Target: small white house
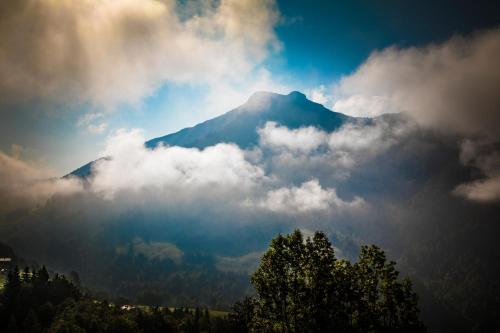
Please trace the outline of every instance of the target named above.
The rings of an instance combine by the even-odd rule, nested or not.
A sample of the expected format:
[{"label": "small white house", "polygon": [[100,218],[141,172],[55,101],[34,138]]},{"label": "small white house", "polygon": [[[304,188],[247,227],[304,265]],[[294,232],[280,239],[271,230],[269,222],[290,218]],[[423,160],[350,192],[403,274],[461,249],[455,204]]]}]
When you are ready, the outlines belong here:
[{"label": "small white house", "polygon": [[135,308],[133,305],[124,305],[120,307],[122,308],[120,309],[124,310],[129,311]]},{"label": "small white house", "polygon": [[0,272],[4,272],[8,270],[11,266],[12,262],[12,258],[8,257],[0,257]]}]

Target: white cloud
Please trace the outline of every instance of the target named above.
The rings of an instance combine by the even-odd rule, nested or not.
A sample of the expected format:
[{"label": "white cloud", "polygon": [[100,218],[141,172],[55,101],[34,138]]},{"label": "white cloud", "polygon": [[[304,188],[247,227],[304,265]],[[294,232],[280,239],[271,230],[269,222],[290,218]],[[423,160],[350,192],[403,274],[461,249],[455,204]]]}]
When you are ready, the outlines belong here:
[{"label": "white cloud", "polygon": [[261,168],[246,161],[244,152],[235,145],[231,144],[220,144],[203,149],[160,146],[152,150],[144,146],[144,138],[138,130],[128,132],[123,130],[110,137],[103,155],[110,158],[100,160],[94,165],[91,186],[92,190],[103,195],[108,198],[112,198],[121,191],[130,191],[139,192],[146,189],[158,190],[165,193],[171,193],[168,198],[173,200],[176,195],[191,193],[193,195],[203,193],[203,189],[215,191],[219,188],[227,190],[232,189],[236,192],[241,192],[252,187],[259,181],[265,178],[264,172]]},{"label": "white cloud", "polygon": [[371,159],[379,155],[384,152],[399,141],[403,136],[408,134],[411,130],[410,126],[406,124],[388,124],[380,119],[372,125],[346,124],[329,136],[328,144],[331,151],[332,156],[336,156],[338,160],[337,164],[348,168]]},{"label": "white cloud", "polygon": [[[333,91],[337,101],[334,107],[338,111],[353,115],[372,116],[389,112],[407,112],[422,125],[442,132],[456,134],[472,138],[478,143],[489,145],[500,140],[500,95],[497,90],[500,85],[500,63],[491,60],[500,58],[500,29],[478,33],[466,38],[457,36],[441,44],[435,44],[420,48],[413,47],[404,49],[393,47],[372,53],[368,59],[352,74],[341,79]],[[482,163],[472,163],[483,173],[484,178],[457,188],[455,192],[473,200],[488,200],[499,199],[497,172]],[[479,148],[479,155],[470,158],[474,160],[482,160],[484,153]]]},{"label": "white cloud", "polygon": [[84,126],[89,124],[96,120],[102,119],[104,116],[104,114],[99,112],[92,112],[84,114],[80,117],[79,118],[77,122],[77,126]]},{"label": "white cloud", "polygon": [[453,191],[457,194],[465,197],[469,199],[474,201],[485,202],[491,202],[500,200],[500,175],[495,175],[487,178],[467,183],[462,184],[456,187],[457,188]]},{"label": "white cloud", "polygon": [[91,133],[96,134],[100,134],[104,132],[107,129],[108,125],[107,123],[103,122],[101,123],[88,125],[87,130]]},{"label": "white cloud", "polygon": [[471,166],[481,171],[483,175],[483,178],[457,186],[454,191],[457,194],[474,201],[485,202],[491,202],[500,200],[500,152],[496,151],[486,150],[486,152],[482,151],[483,145],[479,143],[471,140],[467,140],[462,143],[461,160],[464,165]]},{"label": "white cloud", "polygon": [[330,107],[331,99],[331,97],[328,92],[326,87],[323,85],[319,85],[321,86],[311,89],[307,90],[305,93],[308,98],[309,99],[315,102],[323,105],[326,107]]},{"label": "white cloud", "polygon": [[365,204],[362,198],[356,197],[351,201],[345,201],[337,196],[335,189],[331,188],[323,189],[316,178],[304,183],[299,187],[282,188],[275,190],[269,191],[265,199],[257,203],[257,205],[272,211],[289,214],[306,213],[317,211],[323,211],[331,209],[337,210],[352,209],[356,209],[360,208]]},{"label": "white cloud", "polygon": [[104,132],[107,128],[108,124],[101,119],[105,117],[104,113],[98,112],[91,112],[83,115],[78,119],[77,124],[78,127],[84,127],[89,132],[95,134],[100,134]]},{"label": "white cloud", "polygon": [[234,272],[242,272],[250,274],[254,272],[257,268],[259,264],[260,258],[264,252],[253,252],[237,257],[221,256],[217,257],[216,268],[221,271]]},{"label": "white cloud", "polygon": [[[82,191],[96,194],[101,197],[116,202],[132,202],[137,205],[152,200],[177,209],[181,206],[187,209],[193,205],[213,205],[235,210],[242,209],[242,203],[250,202],[252,207],[287,214],[291,214],[330,209],[354,208],[360,206],[362,199],[356,198],[351,202],[346,202],[339,198],[333,188],[322,188],[318,180],[306,182],[299,186],[282,187],[283,182],[290,183],[284,176],[281,167],[268,169],[270,173],[266,174],[266,161],[259,151],[245,151],[233,144],[219,144],[202,149],[162,146],[151,149],[146,148],[144,144],[145,140],[140,130],[119,130],[108,137],[106,147],[102,153],[103,159],[98,160],[92,167],[92,174],[85,182],[85,190],[78,179],[53,179],[36,164],[31,165],[6,154],[0,155],[2,164],[2,192],[6,199],[18,204],[31,205],[41,204],[54,194],[70,194]],[[263,141],[272,146],[272,153],[281,156],[291,150],[295,155],[291,157],[301,167],[310,162],[300,156],[310,156],[320,143],[327,149],[330,139],[328,134],[312,127],[293,130],[269,122],[260,132]],[[332,151],[323,151],[317,155],[324,157],[323,162],[331,162]],[[333,164],[324,164],[322,168],[336,168]],[[8,211],[14,204],[7,204],[3,206]]]},{"label": "white cloud", "polygon": [[[270,51],[278,49],[280,45],[273,30],[279,16],[274,0],[205,0],[190,9],[173,0],[121,0],[52,1],[48,0],[7,0],[0,5],[0,87],[3,99],[17,102],[26,99],[39,98],[67,102],[88,102],[99,107],[112,108],[121,103],[135,104],[156,91],[161,84],[168,82],[216,85],[222,82],[240,82],[266,58]],[[178,11],[183,11],[183,17],[179,16]]]},{"label": "white cloud", "polygon": [[[181,263],[184,256],[183,251],[179,249],[176,245],[168,242],[146,242],[142,239],[138,237],[134,238],[130,244],[133,251],[134,255],[142,255],[150,260],[157,260],[162,261],[167,259],[172,261],[177,264]],[[116,252],[119,254],[123,255],[127,254],[127,249],[129,245],[117,247]]]},{"label": "white cloud", "polygon": [[393,109],[385,96],[374,96],[352,95],[341,99],[334,103],[333,108],[334,111],[346,114],[353,116],[362,117],[374,117],[386,113],[393,113],[398,111]]},{"label": "white cloud", "polygon": [[331,134],[314,127],[308,127],[296,129],[290,129],[272,122],[266,123],[264,127],[258,130],[261,146],[269,148],[274,151],[271,159],[278,172],[291,168],[312,168],[311,172],[328,169],[340,175],[346,176],[352,168],[373,158],[384,152],[413,130],[413,126],[408,123],[396,123],[390,124],[382,119],[378,119],[369,125],[347,123]]},{"label": "white cloud", "polygon": [[326,142],[327,134],[324,132],[314,127],[307,127],[296,129],[289,129],[286,127],[280,126],[274,122],[267,122],[264,127],[259,129],[258,131],[260,138],[260,145],[269,146],[273,148],[283,148],[295,151],[304,152],[309,152],[318,148],[318,147]]},{"label": "white cloud", "polygon": [[[40,164],[22,160],[18,154],[10,155],[0,151],[0,215],[18,209],[31,209],[39,205],[43,205],[48,199],[54,195],[65,195],[77,192],[83,189],[79,180],[71,178],[64,179],[56,178],[52,178],[53,172]],[[16,146],[15,151],[19,154],[20,147]]]},{"label": "white cloud", "polygon": [[[149,149],[144,146],[145,139],[140,130],[120,130],[109,136],[102,156],[107,158],[98,160],[93,166],[91,175],[85,182],[85,191],[115,202],[131,202],[138,206],[151,200],[150,204],[159,203],[176,210],[182,207],[189,210],[192,206],[211,206],[236,211],[244,207],[260,208],[262,212],[269,211],[286,215],[325,211],[341,212],[347,209],[357,209],[363,206],[364,200],[356,196],[349,202],[338,197],[335,188],[323,187],[316,176],[330,173],[341,174],[347,178],[352,168],[383,152],[396,142],[399,132],[397,126],[388,127],[383,121],[364,126],[349,124],[330,134],[313,127],[291,129],[269,122],[259,130],[261,144],[265,146],[264,150],[245,151],[233,144],[219,144],[202,149],[164,146]],[[26,175],[17,179],[23,172],[13,171],[17,176],[5,175],[5,193],[14,191],[8,187],[29,184],[21,193],[42,193],[45,200],[55,193],[71,193],[83,190],[78,181],[71,179],[45,181],[46,177],[36,173],[36,166],[29,167],[22,163],[17,167],[3,168],[13,170],[27,168]],[[33,192],[35,182],[39,189]],[[13,183],[6,180],[12,178],[16,179]],[[8,161],[18,161],[9,156]],[[282,184],[300,184],[286,186]],[[65,192],[63,185],[69,188]]]},{"label": "white cloud", "polygon": [[[161,146],[154,149],[147,149],[144,145],[144,138],[139,130],[127,131],[122,130],[109,137],[103,155],[109,158],[99,160],[94,166],[89,185],[90,190],[108,199],[115,199],[124,193],[135,193],[140,195],[146,192],[156,193],[155,197],[160,198],[171,203],[179,202],[188,205],[201,201],[212,200],[221,201],[234,207],[249,206],[286,214],[302,213],[332,209],[340,210],[361,207],[364,201],[356,196],[352,201],[345,201],[339,198],[333,188],[322,188],[318,180],[312,180],[304,183],[298,187],[279,187],[281,175],[279,169],[275,169],[267,176],[259,159],[252,162],[246,158],[249,153],[232,144],[219,144],[203,149]],[[286,139],[278,142],[293,150],[303,144],[304,138],[310,139],[311,133],[320,134],[322,143],[327,144],[329,139],[325,133],[313,128],[305,128],[294,131],[271,124],[267,124],[266,128],[271,131],[277,130],[283,132]],[[328,157],[331,152],[323,152]],[[322,167],[331,168],[331,164]]]},{"label": "white cloud", "polygon": [[331,134],[329,140],[329,145],[331,149],[338,150],[346,150],[353,151],[358,150],[377,149],[377,143],[383,140],[382,139],[384,134],[384,128],[381,126],[367,126],[361,125],[347,124]]},{"label": "white cloud", "polygon": [[222,112],[230,110],[243,104],[248,100],[248,97],[259,91],[270,91],[284,94],[290,91],[289,87],[274,80],[269,71],[264,68],[260,68],[252,73],[248,74],[246,78],[240,78],[240,82],[222,80],[210,84],[210,90],[204,101],[203,113],[208,117],[218,115]]},{"label": "white cloud", "polygon": [[500,29],[476,34],[467,38],[455,37],[443,43],[420,48],[415,47],[403,49],[392,47],[372,53],[368,59],[352,74],[341,79],[334,92],[342,111],[351,114],[357,115],[361,114],[372,115],[389,112],[408,112],[423,124],[444,130],[448,130],[468,135],[489,135],[500,138],[497,126],[500,121],[500,96],[496,89],[500,84],[500,68],[498,63],[490,61],[500,57]]}]

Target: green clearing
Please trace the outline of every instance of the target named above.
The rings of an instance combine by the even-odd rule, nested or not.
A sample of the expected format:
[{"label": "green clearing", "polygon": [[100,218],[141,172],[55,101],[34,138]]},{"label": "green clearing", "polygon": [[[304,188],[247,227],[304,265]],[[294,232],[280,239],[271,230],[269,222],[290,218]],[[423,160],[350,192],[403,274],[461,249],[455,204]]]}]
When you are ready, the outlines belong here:
[{"label": "green clearing", "polygon": [[[231,312],[218,310],[213,310],[209,309],[209,313],[210,317],[215,318],[223,318],[227,316]],[[150,312],[152,311],[154,307],[152,306],[142,305],[138,305],[130,304],[133,308],[137,308],[141,310],[146,312]],[[160,307],[160,309],[168,308],[169,310],[173,312],[176,308],[177,307]],[[194,313],[196,309],[197,308],[188,308],[190,312]],[[100,302],[98,300],[94,300],[95,304],[96,303]],[[203,311],[204,311],[204,308],[199,308]],[[184,309],[184,306],[180,308]]]},{"label": "green clearing", "polygon": [[209,313],[211,317],[216,318],[223,317],[227,316],[230,312],[215,310],[209,310]]},{"label": "green clearing", "polygon": [[[222,318],[228,315],[231,312],[216,310],[210,310],[209,308],[209,313],[210,317],[215,318]],[[168,307],[168,308],[170,311],[174,311],[175,307]],[[195,312],[195,308],[189,308],[190,311],[194,313]],[[202,310],[203,311],[204,311],[203,307]]]}]

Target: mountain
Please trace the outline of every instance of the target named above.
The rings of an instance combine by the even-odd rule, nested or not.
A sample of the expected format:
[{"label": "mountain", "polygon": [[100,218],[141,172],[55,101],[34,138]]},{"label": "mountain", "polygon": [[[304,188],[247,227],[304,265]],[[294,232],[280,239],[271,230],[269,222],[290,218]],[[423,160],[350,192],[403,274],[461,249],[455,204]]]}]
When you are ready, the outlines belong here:
[{"label": "mountain", "polygon": [[[328,146],[305,152],[264,150],[257,165],[266,171],[266,183],[261,182],[250,195],[232,200],[233,187],[227,194],[215,188],[207,193],[199,193],[188,187],[185,196],[182,188],[144,187],[139,191],[125,191],[110,201],[96,191],[87,191],[73,195],[56,196],[15,224],[0,226],[0,234],[22,257],[35,259],[66,271],[77,270],[87,285],[142,302],[146,299],[160,299],[152,303],[185,306],[205,305],[222,309],[243,297],[248,287],[248,273],[239,269],[258,259],[262,250],[277,233],[287,233],[296,228],[326,231],[340,254],[348,258],[356,255],[360,244],[376,244],[387,251],[389,258],[395,260],[403,273],[413,279],[421,297],[422,316],[432,332],[454,331],[495,331],[500,305],[498,286],[500,248],[497,239],[500,229],[500,205],[492,203],[476,203],[465,200],[454,191],[457,186],[478,179],[477,170],[461,163],[460,155],[463,138],[421,127],[408,117],[400,114],[383,115],[376,118],[356,118],[334,112],[296,92],[286,95],[258,92],[244,104],[220,116],[190,128],[145,142],[146,147],[153,148],[160,144],[202,148],[225,142],[232,142],[245,149],[260,145],[257,129],[272,121],[291,129],[312,126],[333,134],[329,137]],[[298,195],[305,199],[324,197],[331,202],[327,210],[272,210],[267,203],[287,203],[296,204]],[[69,174],[83,177],[90,175],[92,162]],[[333,132],[348,123],[374,125]],[[169,259],[171,255],[182,253],[182,260]],[[322,187],[314,189],[315,180]],[[140,176],[133,179],[140,184]]]},{"label": "mountain", "polygon": [[178,132],[150,140],[145,144],[149,147],[154,147],[161,143],[168,145],[202,148],[222,142],[230,142],[235,143],[242,148],[248,148],[258,143],[258,134],[256,129],[263,126],[267,121],[274,121],[289,128],[296,128],[310,126],[314,126],[329,132],[335,130],[347,121],[354,120],[350,117],[330,110],[321,105],[308,100],[304,94],[294,91],[287,95],[265,92],[254,93],[245,104],[216,118],[204,122],[190,128],[186,128]]},{"label": "mountain", "polygon": [[[257,144],[259,139],[257,129],[264,126],[266,122],[272,121],[292,129],[303,127],[312,126],[319,128],[327,132],[332,132],[348,122],[367,123],[372,119],[351,117],[328,109],[322,105],[308,100],[305,95],[296,90],[286,95],[268,92],[258,92],[253,94],[246,103],[222,115],[199,124],[193,127],[185,128],[177,132],[149,140],[144,144],[149,148],[153,148],[160,144],[190,148],[203,148],[224,142],[237,144],[241,149],[249,148]],[[90,174],[93,161],[69,173],[74,176],[84,177]]]}]

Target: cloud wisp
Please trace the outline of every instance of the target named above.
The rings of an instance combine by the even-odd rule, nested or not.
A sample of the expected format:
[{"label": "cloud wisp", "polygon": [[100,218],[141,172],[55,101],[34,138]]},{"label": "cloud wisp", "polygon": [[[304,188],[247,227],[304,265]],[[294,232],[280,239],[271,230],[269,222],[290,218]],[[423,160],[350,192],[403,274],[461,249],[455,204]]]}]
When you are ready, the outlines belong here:
[{"label": "cloud wisp", "polygon": [[179,249],[176,245],[168,242],[145,242],[142,238],[136,237],[128,244],[124,246],[120,246],[116,248],[116,253],[120,255],[129,255],[128,251],[132,251],[134,256],[140,255],[144,256],[147,260],[159,260],[157,261],[169,260],[179,265],[182,262],[184,255],[183,251]]},{"label": "cloud wisp", "polygon": [[457,194],[472,200],[480,202],[492,202],[500,200],[500,151],[494,149],[472,140],[466,140],[462,143],[461,162],[465,165],[478,169],[483,174],[483,178],[457,186],[454,191]]},{"label": "cloud wisp", "polygon": [[55,195],[69,195],[78,192],[82,190],[82,183],[77,179],[62,179],[53,177],[53,172],[47,168],[39,164],[24,160],[15,154],[10,154],[0,151],[0,221],[3,214],[7,214],[17,210],[30,210],[40,205],[44,205],[48,199]]},{"label": "cloud wisp", "polygon": [[311,126],[298,129],[291,130],[284,126],[280,126],[275,122],[267,122],[264,127],[259,129],[258,131],[260,139],[260,144],[264,146],[269,146],[275,149],[285,149],[293,151],[306,153],[315,150],[326,141],[327,135],[325,132]]},{"label": "cloud wisp", "polygon": [[255,206],[267,209],[274,212],[289,214],[304,214],[330,210],[339,211],[353,209],[362,209],[366,202],[361,197],[356,197],[351,201],[345,201],[338,197],[335,189],[331,188],[323,189],[316,178],[302,184],[298,187],[285,187],[269,191],[264,199],[256,203]]},{"label": "cloud wisp", "polygon": [[[151,149],[144,147],[145,139],[140,130],[120,130],[109,136],[102,154],[105,158],[100,159],[93,164],[91,176],[83,181],[74,177],[46,180],[35,167],[5,154],[0,155],[3,168],[2,176],[3,182],[2,193],[13,202],[23,202],[27,205],[44,202],[54,194],[72,194],[76,192],[86,192],[109,201],[130,201],[143,202],[149,198],[156,202],[174,207],[179,204],[186,207],[202,202],[211,202],[213,206],[228,207],[232,209],[255,209],[288,215],[303,214],[314,212],[340,213],[351,210],[361,210],[364,206],[364,200],[358,197],[346,202],[337,195],[335,188],[322,186],[319,180],[313,178],[306,181],[286,178],[285,169],[291,166],[269,161],[273,158],[285,159],[292,154],[298,158],[294,161],[304,167],[321,159],[336,163],[325,164],[322,168],[333,169],[343,166],[346,170],[366,158],[366,149],[385,144],[377,135],[365,136],[363,144],[354,139],[362,129],[348,126],[330,134],[312,127],[293,130],[273,123],[268,123],[259,130],[262,145],[251,151],[246,151],[233,144],[222,143],[204,149],[162,146]],[[272,150],[271,158],[262,156],[261,149]],[[319,146],[326,146],[327,150],[319,151]],[[273,164],[272,168],[267,167],[268,162]],[[26,200],[32,196],[38,200]],[[369,132],[376,129],[364,129]],[[348,158],[351,163],[344,163]]]},{"label": "cloud wisp", "polygon": [[[144,139],[138,130],[128,131],[120,131],[109,138],[107,147],[102,154],[109,158],[99,160],[93,167],[89,189],[111,201],[124,193],[133,193],[140,194],[153,191],[170,202],[194,203],[199,200],[203,201],[208,199],[206,194],[210,193],[211,200],[216,197],[225,204],[230,203],[236,207],[252,207],[287,214],[295,214],[319,211],[341,212],[347,210],[362,209],[364,201],[357,196],[351,201],[345,201],[339,198],[334,188],[323,188],[318,180],[314,179],[303,183],[298,186],[283,186],[279,171],[266,175],[264,161],[252,161],[251,155],[256,153],[245,151],[233,144],[219,144],[203,149],[161,146],[151,149],[144,147]],[[279,142],[293,150],[297,149],[307,134],[314,132],[319,134],[324,142],[328,142],[326,133],[313,128],[293,130],[269,122],[259,131],[262,137],[269,135],[273,138],[283,135]],[[277,130],[280,133],[270,133]]]},{"label": "cloud wisp", "polygon": [[411,134],[415,129],[415,125],[410,122],[398,122],[390,123],[383,119],[375,119],[372,124],[365,124],[347,123],[331,134],[314,127],[306,127],[295,129],[290,129],[270,121],[258,131],[260,138],[260,145],[264,150],[272,152],[266,163],[277,173],[282,175],[288,174],[292,177],[305,173],[307,177],[320,177],[328,174],[338,179],[349,178],[350,173],[358,167],[382,154],[396,144],[403,138]]},{"label": "cloud wisp", "polygon": [[[93,167],[93,174],[90,180],[92,190],[107,198],[111,199],[122,191],[131,191],[140,192],[144,190],[156,190],[160,192],[182,193],[196,195],[197,192],[210,189],[214,191],[218,188],[231,189],[242,191],[253,187],[258,182],[265,179],[264,171],[259,167],[248,162],[243,151],[233,144],[220,144],[200,150],[195,148],[171,147],[160,146],[153,149],[147,149],[144,145],[145,139],[137,129],[130,131],[119,131],[114,135],[110,136],[103,155],[109,158],[99,160]],[[169,196],[172,200],[174,195]]]}]

